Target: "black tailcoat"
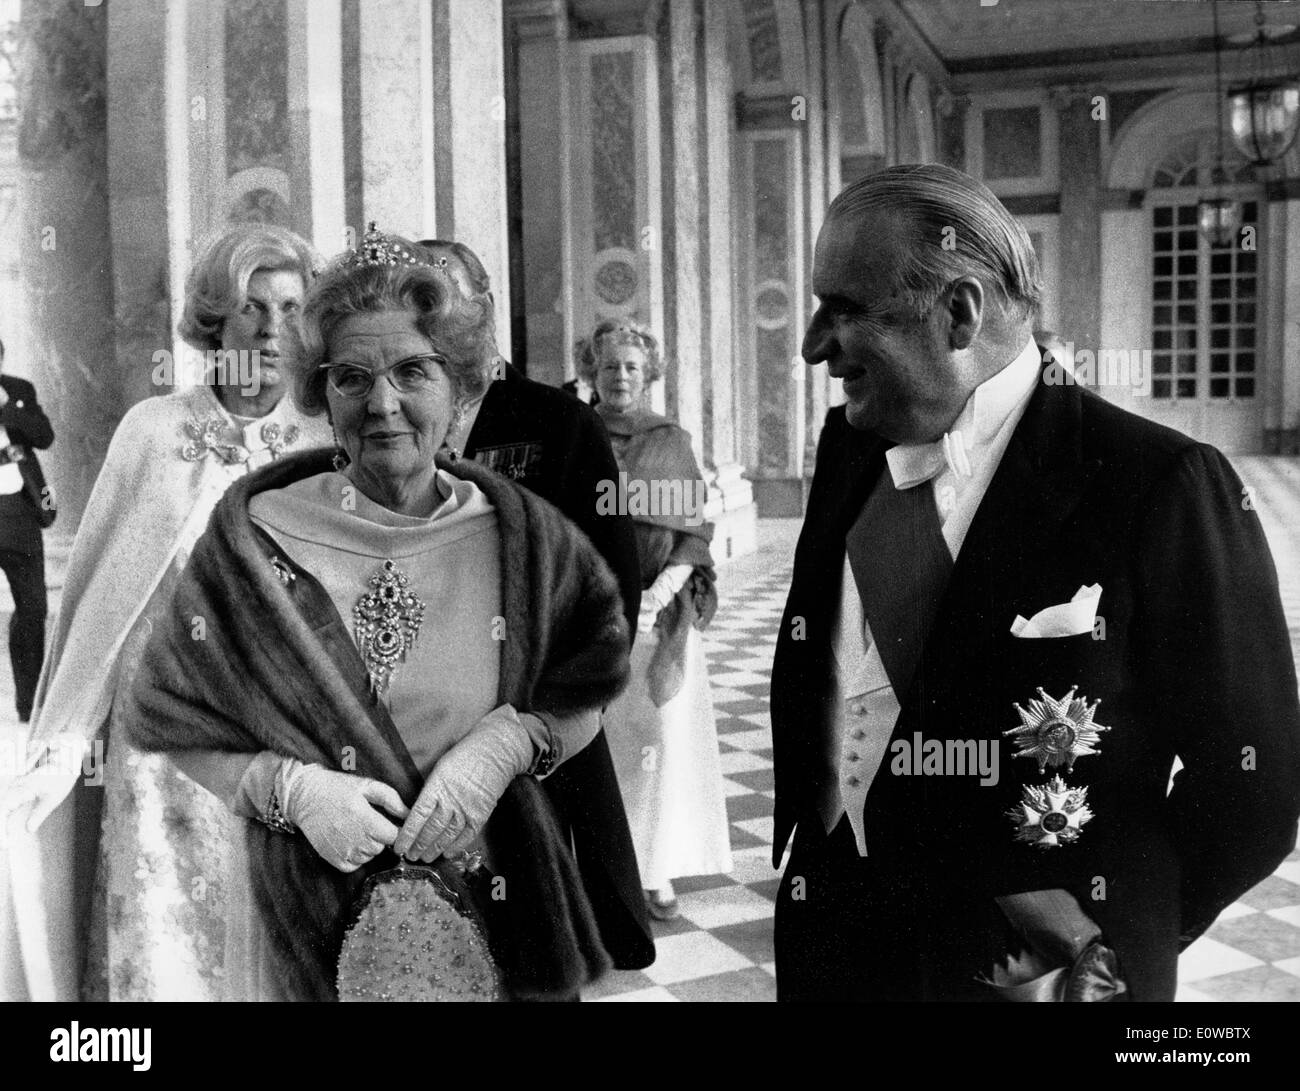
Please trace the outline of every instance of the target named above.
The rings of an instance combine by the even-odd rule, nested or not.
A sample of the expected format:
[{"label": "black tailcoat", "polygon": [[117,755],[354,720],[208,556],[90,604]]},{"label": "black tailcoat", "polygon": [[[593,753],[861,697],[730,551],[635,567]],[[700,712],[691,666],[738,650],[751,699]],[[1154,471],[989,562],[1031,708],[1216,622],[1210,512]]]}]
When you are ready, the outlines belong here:
[{"label": "black tailcoat", "polygon": [[10,399],[0,411],[0,423],[7,431],[10,445],[21,449],[22,457],[17,463],[23,479],[22,502],[11,500],[5,503],[4,526],[0,527],[0,548],[17,550],[21,552],[35,552],[40,549],[40,531],[54,522],[54,509],[35,450],[49,448],[55,439],[51,425],[37,400],[35,389],[29,381],[16,377],[0,375],[0,384]]},{"label": "black tailcoat", "polygon": [[[859,920],[868,944],[914,944],[919,980],[891,983],[884,992],[940,1000],[983,970],[992,944],[984,928],[994,896],[1020,891],[1065,887],[1100,925],[1137,1000],[1173,999],[1177,954],[1233,900],[1269,874],[1294,846],[1300,801],[1300,721],[1295,672],[1274,566],[1250,495],[1219,451],[1111,405],[1077,386],[1037,384],[963,543],[910,689],[904,694],[893,739],[1001,739],[999,782],[982,787],[977,776],[908,776],[892,773],[889,749],[864,804],[870,899]],[[833,696],[832,621],[840,590],[846,535],[885,464],[882,438],[850,427],[840,406],[827,417],[774,663],[772,701],[776,795],[774,863],[797,822],[821,823],[812,812],[818,784],[836,777],[840,743],[830,713]],[[1111,731],[1101,736],[1098,754],[1079,758],[1072,772],[1039,769],[1001,734],[1021,724],[1013,703],[1027,704],[1039,687],[1058,698],[1076,684]],[[1022,784],[1041,785],[1054,771],[1087,790],[1094,817],[1075,844],[1044,849],[1017,842],[1006,812],[1020,801]],[[1013,638],[1012,620],[1070,600],[1081,585],[1102,584],[1098,610],[1105,632],[1046,639]],[[778,973],[816,973],[815,967],[781,965],[781,926],[778,922]],[[1175,754],[1185,766],[1166,794]]]},{"label": "black tailcoat", "polygon": [[[618,579],[630,633],[635,633],[640,601],[640,577],[632,522],[625,515],[597,514],[598,481],[618,481],[618,471],[603,424],[590,407],[559,389],[529,380],[507,363],[505,377],[489,385],[463,454],[511,477],[554,505],[586,534]],[[632,842],[604,731],[581,753],[570,758],[543,783],[550,799],[573,838],[575,854],[588,893],[597,904],[597,920],[623,920],[618,935],[603,935],[610,954],[619,968],[641,968],[654,960],[654,950]]]}]

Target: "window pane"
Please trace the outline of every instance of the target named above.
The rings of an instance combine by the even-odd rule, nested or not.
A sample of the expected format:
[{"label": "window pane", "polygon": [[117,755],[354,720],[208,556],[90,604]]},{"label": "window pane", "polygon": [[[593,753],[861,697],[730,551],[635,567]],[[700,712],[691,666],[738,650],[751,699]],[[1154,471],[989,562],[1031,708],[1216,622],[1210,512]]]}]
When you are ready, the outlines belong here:
[{"label": "window pane", "polygon": [[1179,379],[1177,382],[1177,396],[1180,398],[1194,398],[1196,395],[1196,379]]},{"label": "window pane", "polygon": [[1247,251],[1240,251],[1237,256],[1237,270],[1242,273],[1255,272],[1256,268],[1256,253]]},{"label": "window pane", "polygon": [[1173,209],[1169,206],[1159,206],[1154,209],[1153,222],[1156,227],[1166,227],[1172,225],[1173,219]]},{"label": "window pane", "polygon": [[1230,253],[1214,253],[1211,257],[1211,274],[1228,274],[1232,272],[1232,258]]},{"label": "window pane", "polygon": [[1180,300],[1196,300],[1197,296],[1197,284],[1196,280],[1186,280],[1178,282],[1177,297]]},{"label": "window pane", "polygon": [[1180,231],[1178,234],[1178,249],[1186,251],[1195,251],[1197,248],[1197,241],[1198,233],[1195,231]]},{"label": "window pane", "polygon": [[1236,293],[1239,298],[1252,299],[1256,296],[1256,279],[1253,277],[1242,277],[1237,282],[1237,288]]},{"label": "window pane", "polygon": [[1231,280],[1226,277],[1216,277],[1211,280],[1210,296],[1214,299],[1225,299],[1231,297]]},{"label": "window pane", "polygon": [[1255,348],[1255,328],[1240,327],[1236,331],[1236,346],[1239,348]]},{"label": "window pane", "polygon": [[1254,397],[1254,379],[1249,377],[1236,379],[1236,396],[1240,398]]},{"label": "window pane", "polygon": [[1180,276],[1194,276],[1197,272],[1197,258],[1195,254],[1179,254],[1177,261],[1177,271]]},{"label": "window pane", "polygon": [[1189,329],[1184,328],[1176,331],[1176,347],[1180,349],[1195,349],[1197,345],[1197,331],[1194,329]]},{"label": "window pane", "polygon": [[[1254,302],[1238,302],[1236,309],[1236,321],[1240,323],[1253,325],[1256,320],[1256,310]],[[1250,331],[1253,336],[1253,329]]]},{"label": "window pane", "polygon": [[1168,349],[1172,347],[1172,339],[1171,332],[1167,330],[1157,330],[1153,332],[1153,348],[1158,349]]},{"label": "window pane", "polygon": [[1187,305],[1180,305],[1177,309],[1177,321],[1181,324],[1194,325],[1197,320],[1197,314],[1195,306]]},{"label": "window pane", "polygon": [[1167,300],[1171,298],[1172,294],[1172,281],[1162,279],[1154,281],[1153,290],[1153,298],[1156,300]]},{"label": "window pane", "polygon": [[1231,371],[1230,356],[1226,353],[1216,353],[1211,355],[1211,372],[1218,373],[1225,373]]},{"label": "window pane", "polygon": [[[1212,305],[1210,309],[1211,313],[1211,323],[1226,324],[1232,321],[1232,308],[1231,304],[1225,303]],[[1184,308],[1180,308],[1180,321],[1181,319],[1181,312]]]},{"label": "window pane", "polygon": [[1226,377],[1221,379],[1210,379],[1209,388],[1210,397],[1215,398],[1219,398],[1228,397],[1230,382]]},{"label": "window pane", "polygon": [[1194,354],[1179,354],[1177,357],[1177,370],[1180,375],[1194,375],[1196,371],[1196,358]]},{"label": "window pane", "polygon": [[1210,330],[1210,348],[1230,348],[1230,330],[1220,328]]},{"label": "window pane", "polygon": [[1187,205],[1179,206],[1177,210],[1177,222],[1179,226],[1196,226],[1198,219],[1198,207],[1194,205]]},{"label": "window pane", "polygon": [[1173,321],[1173,308],[1169,306],[1158,306],[1153,307],[1153,323],[1157,325],[1170,325]]},{"label": "window pane", "polygon": [[1172,275],[1172,258],[1168,256],[1157,256],[1154,260],[1153,272],[1156,277],[1163,277]]},{"label": "window pane", "polygon": [[1239,372],[1253,372],[1255,368],[1255,353],[1238,353],[1236,359],[1236,370]]},{"label": "window pane", "polygon": [[1153,379],[1152,386],[1152,396],[1155,398],[1170,398],[1170,393],[1171,383],[1169,379]]}]

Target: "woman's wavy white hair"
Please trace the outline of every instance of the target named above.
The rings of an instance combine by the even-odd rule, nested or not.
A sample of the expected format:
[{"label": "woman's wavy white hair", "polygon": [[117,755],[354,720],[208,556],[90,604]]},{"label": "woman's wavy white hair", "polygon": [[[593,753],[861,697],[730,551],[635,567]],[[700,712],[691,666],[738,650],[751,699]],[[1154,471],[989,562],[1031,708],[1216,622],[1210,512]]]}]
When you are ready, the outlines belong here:
[{"label": "woman's wavy white hair", "polygon": [[[328,362],[329,343],[339,323],[349,316],[391,310],[413,310],[416,328],[428,339],[432,350],[447,358],[447,373],[457,399],[473,399],[486,390],[490,375],[483,362],[495,351],[492,314],[485,297],[464,298],[445,270],[423,263],[388,265],[357,265],[346,260],[337,260],[310,286],[303,314],[300,342],[289,361],[295,400],[305,414],[316,415],[326,410],[326,377],[320,366]],[[414,243],[396,236],[387,236],[390,242],[412,254],[421,253]]]},{"label": "woman's wavy white hair", "polygon": [[592,385],[599,365],[601,352],[607,345],[623,343],[637,345],[645,353],[644,380],[647,384],[662,378],[662,359],[659,341],[646,325],[627,319],[606,319],[598,324],[590,337],[582,338],[575,342],[573,356],[577,375]]},{"label": "woman's wavy white hair", "polygon": [[301,276],[305,288],[311,283],[317,264],[316,254],[308,242],[290,230],[275,225],[255,223],[241,223],[228,227],[205,247],[196,260],[187,278],[184,309],[177,331],[188,344],[202,352],[220,348],[224,322],[246,303],[249,280],[257,271],[291,271]]}]

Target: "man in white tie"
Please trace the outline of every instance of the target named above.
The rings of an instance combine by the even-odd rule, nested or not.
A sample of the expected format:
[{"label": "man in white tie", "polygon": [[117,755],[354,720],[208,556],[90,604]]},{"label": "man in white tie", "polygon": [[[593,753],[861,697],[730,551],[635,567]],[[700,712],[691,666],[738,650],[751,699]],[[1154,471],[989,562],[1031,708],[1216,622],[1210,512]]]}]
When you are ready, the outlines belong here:
[{"label": "man in white tie", "polygon": [[49,447],[55,438],[49,421],[39,404],[31,382],[4,374],[4,344],[0,341],[0,568],[7,578],[15,607],[10,623],[8,644],[13,674],[17,716],[21,723],[29,719],[44,652],[47,604],[42,533],[56,518],[52,491],[47,487],[35,451]]},{"label": "man in white tie", "polygon": [[[1229,464],[1216,450],[1116,408],[1078,386],[1047,383],[1031,333],[1042,290],[1029,237],[988,189],[959,170],[930,165],[887,168],[848,187],[831,206],[817,243],[812,284],[820,302],[804,339],[804,358],[842,380],[847,404],[828,413],[774,665],[772,695],[776,797],[774,864],[797,827],[775,914],[778,994],[784,1000],[1173,999],[1177,954],[1235,898],[1272,871],[1294,844],[1300,804],[1300,707],[1275,572],[1258,520]],[[1166,796],[1174,756],[1184,767]]]}]

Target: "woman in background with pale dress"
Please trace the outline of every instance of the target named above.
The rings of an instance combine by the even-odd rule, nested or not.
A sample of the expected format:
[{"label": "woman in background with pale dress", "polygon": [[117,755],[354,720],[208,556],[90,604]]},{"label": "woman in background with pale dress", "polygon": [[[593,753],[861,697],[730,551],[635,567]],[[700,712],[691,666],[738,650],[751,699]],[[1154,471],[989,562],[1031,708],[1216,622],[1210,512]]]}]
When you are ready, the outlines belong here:
[{"label": "woman in background with pale dress", "polygon": [[[711,621],[717,602],[709,543],[714,528],[703,520],[705,487],[685,430],[643,406],[643,394],[660,377],[659,342],[647,329],[631,322],[608,320],[577,346],[577,368],[599,395],[597,410],[605,423],[620,471],[626,474],[627,513],[634,519],[644,591],[637,640],[632,651],[632,680],[626,692],[606,709],[608,734],[650,911],[655,918],[668,921],[680,913],[671,880],[684,876],[728,873],[732,864],[715,720],[700,629]],[[682,510],[664,512],[632,500],[637,489],[642,497],[680,497]]]},{"label": "woman in background with pale dress", "polygon": [[[242,847],[225,809],[160,755],[145,755],[129,745],[119,716],[155,620],[167,609],[179,574],[218,500],[233,482],[286,453],[329,443],[328,427],[302,416],[292,404],[280,362],[295,336],[315,257],[308,243],[287,229],[246,223],[228,228],[201,254],[188,280],[180,335],[207,360],[206,381],[188,390],[142,401],[125,415],[114,436],[70,555],[61,609],[39,683],[29,749],[36,766],[13,787],[3,807],[37,834],[30,860],[13,872],[27,996],[35,1000],[217,1000],[226,997],[227,945],[240,946],[240,937],[226,934],[229,882],[243,882]],[[67,769],[66,755],[87,749],[104,754],[100,796]],[[177,374],[153,360],[155,383],[174,382]],[[193,639],[205,637],[198,618]]]}]

